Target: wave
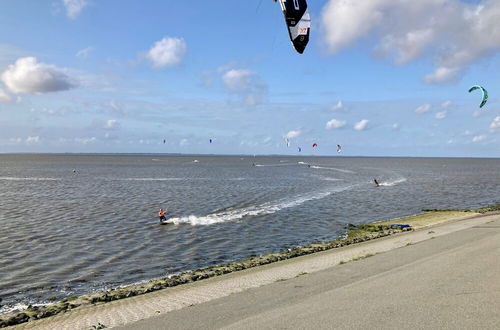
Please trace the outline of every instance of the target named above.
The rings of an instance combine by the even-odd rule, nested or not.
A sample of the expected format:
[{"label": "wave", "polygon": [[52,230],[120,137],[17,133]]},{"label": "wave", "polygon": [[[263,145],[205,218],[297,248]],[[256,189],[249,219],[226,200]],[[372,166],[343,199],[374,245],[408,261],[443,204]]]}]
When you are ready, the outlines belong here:
[{"label": "wave", "polygon": [[296,164],[281,163],[283,164],[257,164],[254,166],[261,167],[268,167],[285,166],[292,166]]},{"label": "wave", "polygon": [[128,181],[175,181],[188,180],[192,180],[192,178],[173,177],[169,177],[171,178],[129,178],[119,179],[117,180]]},{"label": "wave", "polygon": [[239,177],[235,178],[228,178],[225,180],[232,181],[243,181],[247,179],[247,178],[242,177]]},{"label": "wave", "polygon": [[400,183],[406,182],[407,180],[406,178],[402,178],[400,179],[395,180],[391,181],[381,182],[380,181],[379,186],[394,186]]},{"label": "wave", "polygon": [[249,216],[257,216],[273,214],[284,209],[296,207],[309,201],[321,199],[333,194],[353,188],[355,185],[342,187],[316,193],[311,195],[299,196],[293,199],[284,199],[273,202],[267,202],[260,205],[252,206],[235,210],[233,209],[214,213],[203,216],[197,216],[193,215],[182,217],[171,218],[166,221],[168,223],[177,224],[204,225],[209,225],[226,222],[237,220]]},{"label": "wave", "polygon": [[355,172],[353,171],[342,169],[330,167],[316,166],[311,166],[311,168],[316,169],[321,169],[332,170],[345,173],[349,173],[354,174]]},{"label": "wave", "polygon": [[38,307],[46,305],[50,303],[48,302],[44,303],[34,303],[30,304],[18,303],[11,305],[6,305],[0,306],[0,315],[2,314],[11,312],[16,311],[23,311],[27,309],[30,305],[34,307]]},{"label": "wave", "polygon": [[333,178],[327,177],[322,177],[321,179],[325,181],[343,181],[344,179]]},{"label": "wave", "polygon": [[61,180],[58,178],[54,178],[36,177],[0,177],[0,180],[11,181],[56,181]]}]

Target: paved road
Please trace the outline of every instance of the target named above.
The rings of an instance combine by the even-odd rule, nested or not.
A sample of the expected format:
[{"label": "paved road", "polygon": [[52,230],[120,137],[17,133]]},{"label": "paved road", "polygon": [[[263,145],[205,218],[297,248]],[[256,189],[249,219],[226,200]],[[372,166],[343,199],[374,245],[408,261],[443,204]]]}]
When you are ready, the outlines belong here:
[{"label": "paved road", "polygon": [[376,255],[362,260],[351,262],[324,270],[232,294],[228,296],[129,324],[119,329],[347,329],[500,329],[500,218],[469,228]]}]

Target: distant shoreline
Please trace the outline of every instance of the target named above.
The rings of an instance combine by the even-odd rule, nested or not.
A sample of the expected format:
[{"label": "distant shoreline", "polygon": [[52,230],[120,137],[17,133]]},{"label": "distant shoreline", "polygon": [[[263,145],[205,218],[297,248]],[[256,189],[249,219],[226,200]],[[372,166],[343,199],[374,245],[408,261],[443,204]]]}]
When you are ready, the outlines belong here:
[{"label": "distant shoreline", "polygon": [[[454,210],[428,210],[416,215],[384,221],[374,222],[360,226],[348,225],[348,230],[344,236],[333,241],[309,244],[307,245],[259,256],[254,256],[241,261],[235,261],[220,265],[212,266],[138,284],[120,287],[101,292],[75,297],[69,297],[55,303],[41,306],[30,306],[25,310],[0,314],[0,327],[5,327],[47,317],[84,306],[99,304],[144,294],[180,285],[235,272],[301,256],[346,246],[396,234],[405,231],[409,231],[439,224],[477,217],[482,215],[495,213],[500,211],[500,205],[473,210],[468,209]],[[409,224],[410,228],[393,227],[394,224]]]},{"label": "distant shoreline", "polygon": [[97,152],[93,153],[89,152],[76,153],[70,152],[42,152],[38,153],[28,152],[0,152],[0,156],[16,155],[47,156],[129,156],[164,156],[187,157],[269,157],[282,157],[299,158],[303,157],[314,158],[353,158],[384,159],[384,158],[397,159],[403,158],[408,159],[485,159],[498,160],[500,157],[478,157],[456,156],[439,157],[437,156],[376,156],[356,155],[341,155],[333,153],[329,155],[299,154],[213,154],[205,153],[201,154],[177,153],[111,153],[105,152],[101,153]]}]

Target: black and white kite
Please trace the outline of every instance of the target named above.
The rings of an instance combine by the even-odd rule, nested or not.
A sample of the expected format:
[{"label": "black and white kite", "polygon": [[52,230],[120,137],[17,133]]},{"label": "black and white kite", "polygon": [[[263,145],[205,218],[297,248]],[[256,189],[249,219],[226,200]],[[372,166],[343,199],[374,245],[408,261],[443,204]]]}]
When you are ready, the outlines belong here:
[{"label": "black and white kite", "polygon": [[293,46],[296,51],[301,54],[303,53],[308,43],[310,30],[311,21],[310,16],[307,10],[307,4],[306,0],[274,0],[275,2],[279,1],[282,11],[284,15],[290,38]]}]

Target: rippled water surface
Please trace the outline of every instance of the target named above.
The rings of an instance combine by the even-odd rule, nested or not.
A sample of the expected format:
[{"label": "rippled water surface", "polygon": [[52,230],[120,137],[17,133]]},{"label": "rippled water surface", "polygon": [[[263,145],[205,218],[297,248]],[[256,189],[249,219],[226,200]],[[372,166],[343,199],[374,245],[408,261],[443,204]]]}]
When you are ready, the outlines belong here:
[{"label": "rippled water surface", "polygon": [[[167,156],[151,155],[0,155],[0,305],[0,311],[7,311],[17,304],[40,303],[165,276],[171,274],[317,241],[334,239],[343,234],[347,223],[361,223],[413,214],[425,208],[454,208],[477,207],[500,203],[500,161],[495,159],[352,158]],[[168,225],[159,225],[156,213],[160,207],[167,208]],[[371,182],[376,177],[383,185],[377,189]]]}]

